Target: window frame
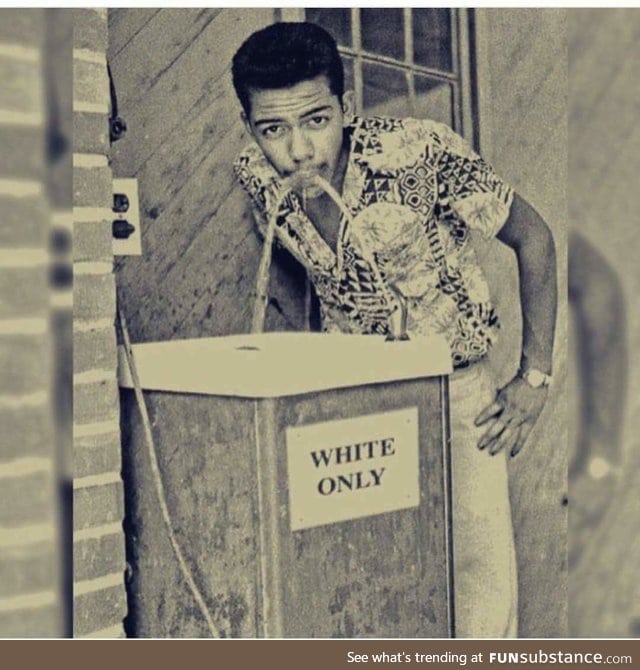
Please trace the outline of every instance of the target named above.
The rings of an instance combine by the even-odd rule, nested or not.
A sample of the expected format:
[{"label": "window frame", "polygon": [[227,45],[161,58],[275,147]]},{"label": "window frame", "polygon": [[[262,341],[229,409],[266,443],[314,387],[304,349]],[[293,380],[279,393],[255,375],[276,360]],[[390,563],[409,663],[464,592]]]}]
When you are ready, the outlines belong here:
[{"label": "window frame", "polygon": [[[445,82],[452,87],[453,129],[462,135],[475,146],[477,142],[477,124],[474,124],[470,37],[470,13],[474,10],[465,8],[450,8],[451,16],[452,54],[453,72],[447,72],[413,63],[413,29],[412,20],[413,8],[403,8],[403,19],[405,51],[404,59],[400,60],[366,51],[362,48],[360,18],[360,8],[351,8],[351,46],[338,45],[338,49],[341,55],[349,57],[353,62],[355,96],[357,110],[363,110],[363,84],[362,67],[364,62],[389,66],[403,71],[407,79],[408,99],[407,116],[415,115],[415,74],[424,75],[439,81]],[[278,19],[282,21],[304,21],[307,11],[303,8],[280,8]]]}]

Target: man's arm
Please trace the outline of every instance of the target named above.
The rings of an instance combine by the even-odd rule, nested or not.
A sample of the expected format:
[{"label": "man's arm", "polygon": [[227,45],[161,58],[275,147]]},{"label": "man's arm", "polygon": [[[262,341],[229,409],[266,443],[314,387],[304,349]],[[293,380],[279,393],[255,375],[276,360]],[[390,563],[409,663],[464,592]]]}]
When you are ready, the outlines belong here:
[{"label": "man's arm", "polygon": [[[540,215],[522,198],[515,194],[508,219],[498,234],[498,239],[513,249],[517,257],[523,327],[522,348],[520,371],[535,369],[550,374],[552,370],[553,346],[557,308],[557,287],[555,246],[550,229]],[[478,444],[479,448],[486,449],[493,455],[504,449],[508,449],[513,457],[519,452],[544,407],[548,393],[546,385],[534,389],[518,375],[499,391],[495,401],[480,414],[476,421],[477,425],[487,425],[487,431]]]},{"label": "man's arm", "polygon": [[513,249],[517,257],[520,287],[520,297],[523,321],[523,333],[521,370],[534,368],[550,374],[552,369],[553,344],[557,307],[557,272],[555,247],[551,231],[540,215],[522,198],[515,194],[508,219],[498,234],[498,239]]}]

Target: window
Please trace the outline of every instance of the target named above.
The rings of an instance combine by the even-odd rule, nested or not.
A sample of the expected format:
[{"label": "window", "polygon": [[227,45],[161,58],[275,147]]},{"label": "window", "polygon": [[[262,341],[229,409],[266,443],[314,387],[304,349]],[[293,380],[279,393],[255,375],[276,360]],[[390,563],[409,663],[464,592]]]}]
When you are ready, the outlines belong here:
[{"label": "window", "polygon": [[381,9],[352,8],[348,9],[296,9],[282,10],[283,20],[308,20],[323,26],[335,37],[344,60],[348,86],[355,90],[357,109],[369,115],[410,116],[444,121],[473,142],[473,125],[471,121],[471,94],[469,80],[469,57],[467,19],[467,9],[415,8]]}]

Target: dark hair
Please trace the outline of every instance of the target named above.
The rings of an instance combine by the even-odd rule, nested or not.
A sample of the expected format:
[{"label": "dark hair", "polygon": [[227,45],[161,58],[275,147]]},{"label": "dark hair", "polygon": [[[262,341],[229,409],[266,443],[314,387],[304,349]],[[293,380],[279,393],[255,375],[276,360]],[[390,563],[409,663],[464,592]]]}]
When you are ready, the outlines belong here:
[{"label": "dark hair", "polygon": [[273,24],[252,34],[241,46],[233,57],[232,68],[233,84],[237,95],[246,113],[250,110],[249,89],[271,89],[286,88],[324,74],[328,79],[331,92],[341,99],[344,93],[344,69],[335,41],[329,33],[315,24],[306,22],[283,22]]}]

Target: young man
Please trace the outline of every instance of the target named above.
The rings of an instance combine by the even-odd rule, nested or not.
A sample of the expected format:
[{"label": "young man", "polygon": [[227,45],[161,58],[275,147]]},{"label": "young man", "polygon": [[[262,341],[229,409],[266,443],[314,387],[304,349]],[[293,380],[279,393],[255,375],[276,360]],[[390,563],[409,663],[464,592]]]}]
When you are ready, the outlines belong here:
[{"label": "young man", "polygon": [[[248,37],[233,59],[233,79],[247,128],[256,142],[235,161],[236,176],[251,198],[259,228],[275,223],[277,241],[304,266],[319,298],[323,330],[388,335],[402,309],[409,336],[441,333],[450,343],[455,371],[450,383],[454,503],[454,551],[456,626],[458,636],[507,637],[517,636],[517,585],[507,477],[507,455],[517,455],[546,403],[550,379],[556,307],[556,272],[554,243],[549,229],[536,212],[507,186],[461,137],[443,124],[415,119],[359,118],[354,115],[353,93],[344,91],[343,66],[334,41],[324,30],[310,23],[276,23]],[[468,239],[473,230],[486,237],[494,236],[514,249],[518,260],[523,321],[523,347],[519,374],[496,393],[484,361],[499,324],[485,281]],[[341,207],[328,194],[323,181],[342,197]]]}]

